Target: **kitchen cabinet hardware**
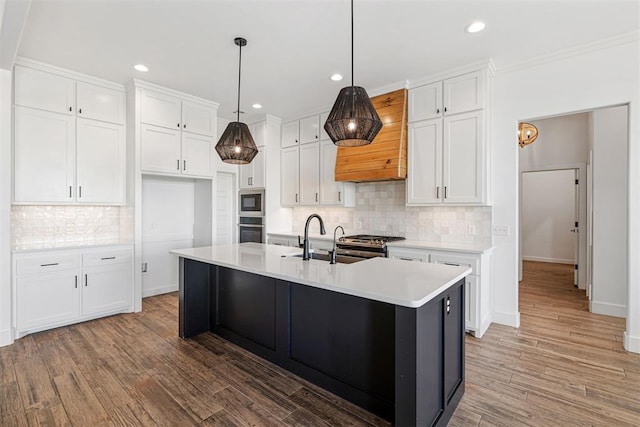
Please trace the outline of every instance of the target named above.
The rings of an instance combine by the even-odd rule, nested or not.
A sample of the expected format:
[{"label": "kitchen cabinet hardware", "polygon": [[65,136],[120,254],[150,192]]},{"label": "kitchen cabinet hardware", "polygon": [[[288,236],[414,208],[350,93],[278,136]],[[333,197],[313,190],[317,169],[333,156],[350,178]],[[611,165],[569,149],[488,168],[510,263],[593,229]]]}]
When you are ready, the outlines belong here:
[{"label": "kitchen cabinet hardware", "polygon": [[316,191],[315,196],[315,200],[317,203],[318,199],[318,194]]},{"label": "kitchen cabinet hardware", "polygon": [[179,128],[180,127],[180,123],[177,123],[177,127]]},{"label": "kitchen cabinet hardware", "polygon": [[71,112],[72,112],[72,108],[70,105],[69,110]]},{"label": "kitchen cabinet hardware", "polygon": [[85,287],[89,286],[88,285],[88,274],[85,273]]},{"label": "kitchen cabinet hardware", "polygon": [[187,124],[183,124],[183,128],[186,128],[187,126]]},{"label": "kitchen cabinet hardware", "polygon": [[177,159],[177,168],[175,169],[180,170],[180,159]]},{"label": "kitchen cabinet hardware", "polygon": [[82,108],[80,108],[78,112],[80,114],[82,114]]},{"label": "kitchen cabinet hardware", "polygon": [[186,171],[186,160],[183,160],[183,171]]},{"label": "kitchen cabinet hardware", "polygon": [[112,257],[101,257],[101,260],[112,260],[117,258],[114,256],[110,256]]},{"label": "kitchen cabinet hardware", "polygon": [[438,114],[440,113],[440,109],[438,107],[436,110],[437,115]]},{"label": "kitchen cabinet hardware", "polygon": [[69,186],[69,198],[73,197],[72,196],[72,186]]},{"label": "kitchen cabinet hardware", "polygon": [[338,200],[340,203],[341,199],[341,191],[339,191],[338,194]]},{"label": "kitchen cabinet hardware", "polygon": [[298,201],[298,193],[296,193],[295,198],[296,204]]},{"label": "kitchen cabinet hardware", "polygon": [[78,277],[76,274],[74,277],[74,288],[78,289],[77,288],[78,286],[76,285],[78,285],[77,281]]},{"label": "kitchen cabinet hardware", "polygon": [[415,260],[411,258],[401,257],[399,258],[402,260],[409,261],[413,261]]},{"label": "kitchen cabinet hardware", "polygon": [[439,186],[437,186],[436,189],[436,199],[439,199]]},{"label": "kitchen cabinet hardware", "polygon": [[45,264],[41,264],[40,266],[43,267],[52,266],[56,266],[60,264],[58,263],[49,263]]},{"label": "kitchen cabinet hardware", "polygon": [[78,194],[78,198],[81,198],[82,196],[82,188],[83,187],[79,186]]},{"label": "kitchen cabinet hardware", "polygon": [[300,141],[297,139],[295,139],[295,142],[297,143]]},{"label": "kitchen cabinet hardware", "polygon": [[444,197],[446,200],[447,196],[447,186],[444,186]]},{"label": "kitchen cabinet hardware", "polygon": [[444,107],[444,112],[447,112],[447,107]]},{"label": "kitchen cabinet hardware", "polygon": [[451,306],[450,296],[447,296],[446,303],[446,312],[448,316],[450,314]]},{"label": "kitchen cabinet hardware", "polygon": [[315,139],[318,139],[319,138],[318,135],[315,135]]}]

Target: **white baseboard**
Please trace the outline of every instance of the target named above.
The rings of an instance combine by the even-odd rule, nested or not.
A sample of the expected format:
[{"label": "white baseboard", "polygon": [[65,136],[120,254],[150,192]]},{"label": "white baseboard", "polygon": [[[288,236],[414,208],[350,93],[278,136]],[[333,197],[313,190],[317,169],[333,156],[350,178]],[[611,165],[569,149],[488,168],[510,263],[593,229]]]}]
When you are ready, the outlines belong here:
[{"label": "white baseboard", "polygon": [[476,335],[476,337],[481,338],[488,329],[490,326],[492,322],[492,317],[490,312],[489,314],[481,323],[479,331],[478,330],[479,334]]},{"label": "white baseboard", "polygon": [[540,262],[553,263],[568,264],[572,265],[576,262],[572,259],[564,259],[550,258],[542,257],[528,256],[524,256],[521,258],[525,261],[533,261]]},{"label": "white baseboard", "polygon": [[490,321],[494,323],[500,324],[517,328],[519,328],[520,324],[520,312],[514,314],[508,313],[498,312],[494,311],[491,316]]},{"label": "white baseboard", "polygon": [[9,327],[9,329],[0,330],[0,347],[1,347],[13,344],[14,340],[13,341],[12,331]]},{"label": "white baseboard", "polygon": [[142,293],[142,297],[144,298],[157,295],[174,292],[178,290],[178,286],[179,285],[175,284],[174,285],[170,285],[168,286],[150,289],[143,289]]},{"label": "white baseboard", "polygon": [[592,300],[589,304],[589,308],[591,313],[625,318],[627,317],[627,307],[623,305],[607,303],[605,302],[594,301]]},{"label": "white baseboard", "polygon": [[627,331],[624,332],[623,345],[624,347],[627,351],[635,353],[640,353],[640,337],[636,337],[628,335]]}]

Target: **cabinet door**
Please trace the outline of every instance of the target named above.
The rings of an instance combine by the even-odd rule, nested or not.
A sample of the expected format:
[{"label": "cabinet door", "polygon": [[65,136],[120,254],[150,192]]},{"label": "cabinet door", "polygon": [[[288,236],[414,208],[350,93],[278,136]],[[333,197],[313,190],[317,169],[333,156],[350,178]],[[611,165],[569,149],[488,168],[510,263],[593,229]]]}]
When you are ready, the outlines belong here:
[{"label": "cabinet door", "polygon": [[408,159],[407,198],[407,205],[415,205],[441,203],[443,192],[441,183],[442,175],[442,132],[440,119],[413,123],[409,125]]},{"label": "cabinet door", "polygon": [[320,130],[320,139],[324,141],[325,140],[330,140],[330,138],[324,128],[324,124],[325,124],[330,112],[325,112],[320,115],[320,124],[319,122]]},{"label": "cabinet door", "polygon": [[265,152],[264,148],[259,148],[258,153],[251,163],[253,169],[253,173],[251,183],[253,188],[261,188],[265,187]]},{"label": "cabinet door", "polygon": [[175,129],[179,129],[181,125],[181,100],[167,95],[144,90],[141,99],[141,121],[144,123]]},{"label": "cabinet door", "polygon": [[409,116],[409,122],[413,122],[440,117],[442,114],[442,81],[428,85],[422,86],[409,90],[408,102]]},{"label": "cabinet door", "polygon": [[82,284],[82,316],[98,314],[127,308],[130,304],[132,287],[131,268],[130,263],[91,267],[83,269]]},{"label": "cabinet door", "polygon": [[342,187],[342,182],[335,182],[335,167],[337,150],[337,146],[334,145],[331,140],[320,142],[320,205],[337,205],[341,204],[343,200]]},{"label": "cabinet door", "polygon": [[17,329],[21,331],[53,325],[57,323],[72,320],[79,316],[79,279],[77,270],[60,271],[21,277],[16,278],[17,296],[17,308],[16,312],[17,318]]},{"label": "cabinet door", "polygon": [[16,65],[15,68],[15,80],[14,84],[15,96],[15,104],[55,112],[73,115],[75,108],[75,81],[71,79],[46,72]]},{"label": "cabinet door", "polygon": [[217,110],[206,105],[182,101],[182,118],[181,122],[183,131],[186,131],[208,136],[214,136],[214,132],[216,128]]},{"label": "cabinet door", "polygon": [[281,140],[281,144],[282,148],[298,145],[299,143],[299,122],[297,121],[287,123],[283,124],[281,129],[282,131]]},{"label": "cabinet door", "polygon": [[480,328],[480,324],[478,316],[479,301],[478,296],[478,277],[470,275],[465,278],[465,330],[478,331]]},{"label": "cabinet door", "polygon": [[296,146],[281,150],[281,206],[295,206],[299,204],[299,147]]},{"label": "cabinet door", "polygon": [[320,135],[319,116],[315,115],[310,117],[304,118],[300,120],[300,143],[302,144],[319,141],[320,139]]},{"label": "cabinet door", "polygon": [[181,169],[181,151],[180,130],[176,129],[168,129],[156,126],[148,125],[141,125],[141,169],[144,171],[151,171],[180,174]]},{"label": "cabinet door", "polygon": [[125,117],[125,93],[120,91],[82,82],[77,82],[77,113],[79,117],[94,119],[123,125]]},{"label": "cabinet door", "polygon": [[212,177],[211,161],[212,153],[212,146],[213,142],[211,137],[193,134],[186,132],[182,132],[182,142],[181,146],[182,160],[182,175]]},{"label": "cabinet door", "polygon": [[266,123],[263,121],[249,125],[250,132],[253,138],[255,143],[258,148],[265,146],[265,142],[266,138],[265,137]]},{"label": "cabinet door", "polygon": [[300,182],[300,205],[319,205],[319,143],[311,143],[309,144],[300,145]]},{"label": "cabinet door", "polygon": [[457,287],[446,294],[442,302],[444,305],[443,315],[444,319],[443,324],[444,356],[444,390],[445,404],[447,405],[451,398],[463,381],[464,375],[464,298],[463,287]]},{"label": "cabinet door", "polygon": [[482,201],[483,149],[482,126],[482,111],[474,112],[445,117],[444,121],[443,166],[444,203],[478,203]]},{"label": "cabinet door", "polygon": [[484,108],[484,76],[483,72],[476,72],[445,80],[444,83],[444,111],[445,115],[450,114],[455,114]]},{"label": "cabinet door", "polygon": [[126,145],[125,140],[124,127],[120,125],[85,119],[77,118],[77,201],[88,203],[124,203],[125,195]]},{"label": "cabinet door", "polygon": [[14,165],[15,182],[14,201],[19,202],[68,202],[73,201],[73,196],[75,161],[75,138],[74,117],[72,116],[23,107],[15,107],[15,161]]},{"label": "cabinet door", "polygon": [[247,164],[245,165],[240,165],[239,168],[240,182],[240,186],[239,184],[240,189],[246,189],[251,188],[251,183],[253,176],[253,164]]}]

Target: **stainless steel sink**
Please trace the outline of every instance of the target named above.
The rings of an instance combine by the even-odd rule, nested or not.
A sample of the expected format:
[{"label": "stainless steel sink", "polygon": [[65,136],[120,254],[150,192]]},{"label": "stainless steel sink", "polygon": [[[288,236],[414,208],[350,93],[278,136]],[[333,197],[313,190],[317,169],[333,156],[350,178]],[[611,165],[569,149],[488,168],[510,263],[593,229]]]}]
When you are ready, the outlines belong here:
[{"label": "stainless steel sink", "polygon": [[[364,260],[364,258],[360,258],[356,257],[341,255],[336,255],[336,263],[343,263],[348,264],[353,263]],[[312,259],[320,260],[330,262],[330,255],[327,253],[312,252],[310,255]],[[298,254],[284,255],[288,257],[302,258],[302,253]]]}]

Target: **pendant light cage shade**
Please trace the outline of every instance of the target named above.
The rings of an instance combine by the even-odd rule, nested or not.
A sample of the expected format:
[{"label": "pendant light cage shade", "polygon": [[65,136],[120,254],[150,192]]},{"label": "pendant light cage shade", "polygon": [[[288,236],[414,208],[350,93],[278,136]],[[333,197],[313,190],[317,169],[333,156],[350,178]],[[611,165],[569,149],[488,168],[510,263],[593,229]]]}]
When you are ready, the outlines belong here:
[{"label": "pendant light cage shade", "polygon": [[219,156],[225,163],[236,164],[248,164],[254,159],[258,152],[258,150],[247,125],[241,122],[230,122],[227,126],[215,148]]},{"label": "pendant light cage shade", "polygon": [[370,144],[374,139],[381,129],[383,125],[366,91],[363,87],[355,86],[350,86],[341,89],[330,113],[324,125],[325,130],[335,145],[342,146],[360,146]]}]

